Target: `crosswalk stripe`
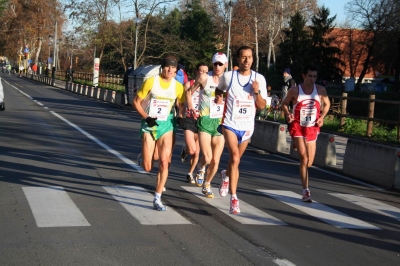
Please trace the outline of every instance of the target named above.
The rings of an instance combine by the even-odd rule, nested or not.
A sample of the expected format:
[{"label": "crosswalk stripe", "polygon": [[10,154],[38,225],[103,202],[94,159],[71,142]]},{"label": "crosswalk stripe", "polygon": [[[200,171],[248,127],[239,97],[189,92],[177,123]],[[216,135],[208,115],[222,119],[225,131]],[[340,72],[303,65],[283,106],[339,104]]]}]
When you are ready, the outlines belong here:
[{"label": "crosswalk stripe", "polygon": [[338,193],[328,193],[331,195],[352,203],[375,212],[395,219],[399,221],[400,221],[400,209],[379,201],[372,199],[359,195],[344,194]]},{"label": "crosswalk stripe", "polygon": [[301,202],[301,195],[295,193],[290,191],[270,190],[257,190],[290,206],[310,215],[334,226],[338,228],[355,229],[369,229],[380,230],[380,228],[355,218],[353,218],[345,214],[315,201],[311,203]]},{"label": "crosswalk stripe", "polygon": [[90,226],[89,223],[81,212],[62,187],[56,186],[51,186],[47,187],[22,187],[23,191],[27,199],[38,227],[61,227],[84,226]]},{"label": "crosswalk stripe", "polygon": [[144,188],[135,186],[103,186],[103,189],[107,191],[111,195],[134,217],[143,225],[162,225],[185,224],[191,224],[191,222],[186,219],[179,214],[170,207],[168,206],[167,211],[158,211],[154,210],[152,201],[154,197],[151,193],[147,192]]},{"label": "crosswalk stripe", "polygon": [[196,187],[182,186],[182,188],[191,193],[232,218],[239,222],[243,224],[264,225],[287,225],[287,224],[272,216],[252,206],[241,200],[240,201],[240,206],[241,214],[230,214],[229,210],[230,208],[230,197],[223,197],[219,196],[218,188],[211,188],[216,198],[209,199],[204,196],[201,192],[201,188]]}]

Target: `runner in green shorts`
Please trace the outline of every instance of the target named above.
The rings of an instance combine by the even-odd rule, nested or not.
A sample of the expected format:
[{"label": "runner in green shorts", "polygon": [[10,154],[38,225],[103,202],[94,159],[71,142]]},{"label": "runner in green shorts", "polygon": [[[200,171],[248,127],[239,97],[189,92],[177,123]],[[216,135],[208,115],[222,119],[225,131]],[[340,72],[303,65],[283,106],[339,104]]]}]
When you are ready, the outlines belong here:
[{"label": "runner in green shorts", "polygon": [[[196,186],[202,186],[202,193],[208,198],[213,198],[214,195],[211,189],[211,181],[218,169],[220,158],[224,148],[224,137],[216,130],[220,124],[224,108],[224,103],[219,104],[215,103],[215,90],[218,86],[219,79],[223,74],[227,65],[227,58],[225,54],[221,53],[217,53],[212,57],[213,68],[212,72],[202,74],[197,77],[194,84],[186,93],[191,93],[200,88],[200,116],[198,124],[200,145],[201,150],[203,154],[201,158],[196,177]],[[194,111],[193,105],[190,99],[186,97],[188,104],[188,108]],[[205,171],[206,165],[209,165],[207,172]],[[206,173],[206,179],[204,183],[204,176]]]},{"label": "runner in green shorts", "polygon": [[184,92],[183,85],[174,79],[177,71],[178,62],[175,56],[170,55],[165,57],[162,61],[160,74],[146,80],[137,94],[133,102],[133,106],[142,118],[141,130],[142,144],[142,161],[141,165],[145,171],[150,172],[152,168],[154,160],[159,160],[159,167],[157,175],[157,183],[153,203],[153,207],[159,211],[164,211],[168,209],[161,201],[161,195],[168,176],[169,166],[173,144],[173,133],[175,122],[172,110],[176,102],[178,108],[182,110],[179,114],[181,116],[184,107],[185,96]]}]

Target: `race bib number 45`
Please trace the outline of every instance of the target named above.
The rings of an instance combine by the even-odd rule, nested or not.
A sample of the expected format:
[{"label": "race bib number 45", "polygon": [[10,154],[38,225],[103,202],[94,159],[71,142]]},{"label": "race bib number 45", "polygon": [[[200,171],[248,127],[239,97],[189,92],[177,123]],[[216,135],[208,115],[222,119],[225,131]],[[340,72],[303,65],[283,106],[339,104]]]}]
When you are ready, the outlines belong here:
[{"label": "race bib number 45", "polygon": [[152,99],[150,103],[150,107],[149,114],[150,117],[158,117],[156,118],[160,121],[166,121],[169,114],[169,110],[170,102],[169,100],[166,100]]},{"label": "race bib number 45", "polygon": [[253,111],[254,107],[254,101],[252,100],[235,100],[233,106],[233,110],[231,119],[234,121],[250,121],[255,118],[254,117]]}]

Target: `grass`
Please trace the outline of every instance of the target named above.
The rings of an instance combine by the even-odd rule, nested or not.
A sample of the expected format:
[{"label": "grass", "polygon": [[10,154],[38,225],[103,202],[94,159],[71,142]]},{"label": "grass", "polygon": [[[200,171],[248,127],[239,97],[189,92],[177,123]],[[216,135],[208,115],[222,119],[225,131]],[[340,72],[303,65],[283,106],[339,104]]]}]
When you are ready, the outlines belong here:
[{"label": "grass", "polygon": [[336,117],[327,116],[324,121],[324,126],[321,128],[324,130],[355,136],[362,137],[381,142],[386,142],[396,144],[400,144],[400,143],[397,139],[397,127],[392,128],[382,125],[378,123],[374,123],[373,127],[372,136],[370,137],[367,136],[367,120],[362,120],[350,118],[347,118],[345,123],[341,128],[340,123],[340,119]]}]

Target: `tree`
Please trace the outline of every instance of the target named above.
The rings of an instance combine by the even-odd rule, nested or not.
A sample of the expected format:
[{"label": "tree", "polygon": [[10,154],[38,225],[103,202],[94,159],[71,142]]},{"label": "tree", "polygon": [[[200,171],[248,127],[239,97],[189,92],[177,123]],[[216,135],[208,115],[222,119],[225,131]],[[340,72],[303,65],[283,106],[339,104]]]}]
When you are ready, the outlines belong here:
[{"label": "tree", "polygon": [[393,25],[399,25],[400,12],[398,0],[351,0],[346,6],[348,12],[349,20],[353,22],[355,27],[361,28],[369,33],[364,40],[367,47],[366,57],[363,63],[363,68],[360,74],[356,85],[355,90],[361,90],[361,84],[367,71],[370,66],[372,57],[376,51],[379,41],[388,32],[395,33]]},{"label": "tree", "polygon": [[329,36],[334,28],[334,22],[336,15],[330,18],[329,17],[330,13],[329,9],[322,5],[317,14],[312,17],[312,25],[310,26],[311,32],[310,62],[318,66],[319,70],[319,78],[322,80],[330,79],[331,80],[339,80],[343,73],[340,67],[343,63],[339,58],[340,52],[339,48],[331,45],[334,39]]},{"label": "tree", "polygon": [[181,39],[188,41],[191,47],[191,53],[181,56],[181,60],[186,64],[194,68],[198,62],[209,62],[216,50],[215,45],[217,41],[215,37],[215,28],[210,17],[200,4],[200,0],[194,0],[186,5],[187,9],[183,13],[181,24]]},{"label": "tree", "polygon": [[298,81],[300,80],[302,67],[309,62],[310,54],[310,48],[311,42],[309,34],[305,27],[306,21],[300,13],[296,13],[291,19],[289,23],[289,28],[283,31],[285,35],[284,39],[279,46],[280,48],[280,60],[277,61],[280,63],[279,67],[282,69],[287,66],[291,66],[292,72],[292,76]]}]

